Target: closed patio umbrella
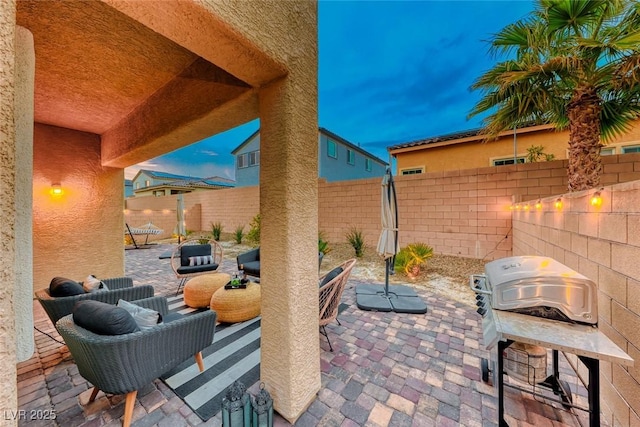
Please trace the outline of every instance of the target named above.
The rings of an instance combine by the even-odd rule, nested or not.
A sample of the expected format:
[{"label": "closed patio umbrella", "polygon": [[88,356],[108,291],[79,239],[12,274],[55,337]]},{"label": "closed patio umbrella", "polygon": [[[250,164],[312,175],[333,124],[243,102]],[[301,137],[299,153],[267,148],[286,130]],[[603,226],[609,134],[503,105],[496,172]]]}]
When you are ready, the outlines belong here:
[{"label": "closed patio umbrella", "polygon": [[377,252],[385,261],[386,266],[385,279],[385,293],[388,293],[389,276],[391,273],[394,265],[395,257],[398,251],[398,223],[397,200],[395,186],[391,172],[388,169],[382,180],[381,203],[381,218],[382,228],[377,247]]},{"label": "closed patio umbrella", "polygon": [[403,285],[389,286],[389,277],[394,267],[395,257],[399,250],[398,235],[398,218],[397,199],[394,181],[390,169],[387,169],[382,181],[381,204],[381,222],[382,228],[377,247],[378,254],[385,259],[386,268],[385,275],[385,284],[382,290],[379,285],[364,284],[356,286],[356,301],[358,308],[364,310],[375,311],[422,314],[427,312],[427,306],[411,287]]}]

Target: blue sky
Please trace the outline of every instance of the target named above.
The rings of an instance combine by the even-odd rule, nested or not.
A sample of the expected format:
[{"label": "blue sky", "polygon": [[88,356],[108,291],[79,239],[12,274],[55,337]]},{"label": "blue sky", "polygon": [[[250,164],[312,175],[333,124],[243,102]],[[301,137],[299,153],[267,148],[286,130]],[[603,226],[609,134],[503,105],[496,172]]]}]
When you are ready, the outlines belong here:
[{"label": "blue sky", "polygon": [[[362,147],[384,160],[389,159],[386,148],[391,145],[480,127],[481,116],[467,121],[467,115],[481,95],[469,89],[475,79],[495,64],[496,60],[488,52],[488,38],[505,26],[527,15],[533,8],[533,1],[319,1],[319,106],[319,125]],[[255,121],[127,169],[125,177],[130,178],[141,168],[199,177],[218,176],[234,178],[234,159],[230,152],[258,128],[260,122]]]}]

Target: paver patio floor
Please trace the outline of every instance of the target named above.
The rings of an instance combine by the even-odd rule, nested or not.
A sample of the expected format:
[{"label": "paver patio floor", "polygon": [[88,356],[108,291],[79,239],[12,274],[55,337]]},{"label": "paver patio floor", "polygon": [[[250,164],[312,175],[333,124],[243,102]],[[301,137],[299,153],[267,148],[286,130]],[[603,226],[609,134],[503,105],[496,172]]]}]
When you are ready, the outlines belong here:
[{"label": "paver patio floor", "polygon": [[[334,349],[332,354],[324,337],[320,335],[322,386],[315,400],[297,422],[296,426],[455,426],[482,427],[497,426],[497,394],[493,387],[481,381],[480,359],[489,357],[482,343],[481,319],[472,305],[450,300],[425,288],[416,288],[429,307],[426,315],[414,315],[360,311],[355,304],[355,288],[360,282],[355,271],[342,298],[349,306],[339,317],[341,325],[333,324],[327,327]],[[54,411],[56,420],[21,419],[18,424],[31,427],[46,426],[74,427],[120,426],[124,408],[124,396],[99,396],[94,403],[87,404],[92,386],[79,375],[66,346],[35,330],[36,352],[32,358],[18,365],[19,408],[28,419],[31,410]],[[221,426],[220,415],[204,422],[159,379],[139,391],[133,417],[135,427]],[[577,419],[558,404],[508,389],[505,394],[506,419],[511,427],[579,426]],[[168,261],[158,259],[159,255],[172,247],[158,244],[152,248],[126,251],[126,274],[134,279],[134,285],[152,284],[157,295],[173,295],[178,287]],[[586,407],[585,391],[562,357],[561,374],[577,392],[573,402]],[[38,303],[34,301],[35,327],[60,340],[52,324]],[[235,270],[234,260],[224,260],[221,270],[231,272]],[[274,424],[281,426],[290,425],[278,415]],[[257,383],[249,391],[256,392]]]}]

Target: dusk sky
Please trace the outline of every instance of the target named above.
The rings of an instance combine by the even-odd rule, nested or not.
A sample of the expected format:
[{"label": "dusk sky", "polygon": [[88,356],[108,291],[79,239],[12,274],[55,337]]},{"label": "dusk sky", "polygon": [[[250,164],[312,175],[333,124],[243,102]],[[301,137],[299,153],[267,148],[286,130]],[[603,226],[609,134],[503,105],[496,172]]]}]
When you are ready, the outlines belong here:
[{"label": "dusk sky", "polygon": [[[533,8],[533,1],[477,1],[319,1],[319,125],[335,133],[386,161],[388,161],[387,146],[480,127],[481,117],[466,120],[468,113],[479,99],[480,93],[469,89],[474,80],[498,61],[488,53],[488,39],[505,26],[527,15]],[[140,168],[198,177],[220,176],[234,178],[234,157],[229,153],[260,127],[257,120],[125,170],[126,178],[132,178]]]}]

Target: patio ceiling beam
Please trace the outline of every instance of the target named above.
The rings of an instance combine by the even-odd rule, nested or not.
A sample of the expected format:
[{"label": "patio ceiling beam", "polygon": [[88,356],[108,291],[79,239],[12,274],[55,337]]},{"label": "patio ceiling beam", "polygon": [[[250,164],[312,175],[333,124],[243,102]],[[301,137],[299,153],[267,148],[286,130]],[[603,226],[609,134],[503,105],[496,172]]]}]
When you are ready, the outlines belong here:
[{"label": "patio ceiling beam", "polygon": [[173,0],[146,2],[133,2],[129,0],[102,0],[108,5],[212,63],[254,87],[259,87],[288,73],[286,67],[278,62],[243,35],[253,30],[251,23],[243,20],[244,16],[238,18],[237,8],[232,3],[227,5],[221,3],[205,2],[201,3]]},{"label": "patio ceiling beam", "polygon": [[[123,168],[158,156],[198,141],[249,121],[257,117],[257,97],[253,90],[238,80],[222,83],[211,74],[197,74],[194,70],[213,66],[200,59],[159,91],[155,93],[119,123],[102,135],[102,166]],[[222,79],[227,81],[233,77],[229,76]]]}]

